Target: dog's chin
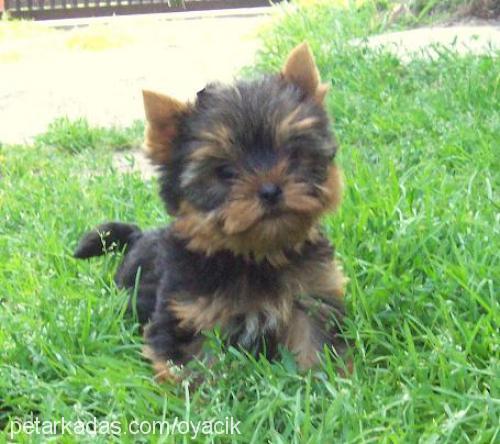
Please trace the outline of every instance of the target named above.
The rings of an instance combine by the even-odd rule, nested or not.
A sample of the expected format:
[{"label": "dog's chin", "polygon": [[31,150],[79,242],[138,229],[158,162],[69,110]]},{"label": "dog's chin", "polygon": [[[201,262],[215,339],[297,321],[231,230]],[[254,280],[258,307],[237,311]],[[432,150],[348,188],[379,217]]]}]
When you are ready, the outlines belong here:
[{"label": "dog's chin", "polygon": [[317,215],[281,211],[267,212],[248,228],[238,233],[224,233],[228,240],[228,245],[235,245],[234,249],[236,253],[247,253],[257,258],[267,257],[276,254],[280,254],[288,250],[296,249],[311,237],[311,231],[317,220]]},{"label": "dog's chin", "polygon": [[275,265],[282,265],[287,263],[287,253],[294,250],[299,251],[301,247],[306,241],[315,239],[318,234],[316,226],[322,212],[318,211],[308,212],[299,212],[291,210],[282,210],[274,212],[248,212],[244,214],[232,211],[230,216],[223,212],[201,213],[186,203],[181,208],[179,217],[173,224],[173,228],[178,235],[187,240],[188,249],[202,252],[208,256],[222,250],[231,251],[236,255],[259,261],[267,259]]}]

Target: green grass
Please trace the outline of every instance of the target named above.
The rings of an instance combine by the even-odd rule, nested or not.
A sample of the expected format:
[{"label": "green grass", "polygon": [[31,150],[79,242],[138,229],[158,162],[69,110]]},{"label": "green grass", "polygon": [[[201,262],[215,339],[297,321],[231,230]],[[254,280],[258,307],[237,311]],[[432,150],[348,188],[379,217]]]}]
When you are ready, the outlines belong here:
[{"label": "green grass", "polygon": [[85,119],[81,118],[73,120],[63,117],[56,120],[50,124],[46,132],[36,137],[35,138],[35,146],[51,147],[60,151],[65,151],[71,153],[78,153],[87,150],[94,150],[98,148],[121,150],[139,147],[142,143],[142,139],[144,131],[144,125],[142,121],[137,121],[127,128],[114,127],[108,128],[90,125]]},{"label": "green grass", "polygon": [[[390,54],[351,47],[347,41],[378,29],[371,11],[333,10],[322,5],[288,14],[277,27],[265,34],[257,71],[279,68],[289,48],[307,38],[316,53],[323,79],[333,84],[327,104],[341,148],[338,160],[345,173],[346,192],[341,212],[325,220],[325,228],[336,246],[350,280],[347,297],[348,315],[345,333],[353,342],[354,375],[342,378],[329,358],[319,370],[301,376],[288,356],[277,363],[251,360],[234,349],[222,349],[215,336],[211,344],[222,356],[214,368],[203,370],[206,380],[199,388],[154,384],[149,365],[140,358],[141,340],[134,322],[122,316],[126,297],[111,284],[118,258],[108,257],[87,262],[74,261],[70,255],[82,232],[100,221],[114,219],[133,221],[147,229],[167,222],[154,181],[143,181],[138,174],[121,174],[112,167],[112,152],[91,141],[100,137],[83,127],[71,133],[52,127],[36,147],[0,147],[0,425],[7,439],[12,418],[34,416],[44,419],[119,421],[124,428],[133,420],[208,420],[232,416],[240,421],[241,435],[230,438],[199,436],[195,442],[424,443],[497,443],[500,433],[499,299],[500,253],[499,200],[500,172],[500,67],[497,54],[460,57],[445,48],[435,60],[416,59],[404,65]],[[68,435],[56,442],[137,442],[130,435],[80,438]],[[155,436],[152,442],[183,442],[189,439],[181,437]],[[18,442],[44,442],[41,437],[15,436]],[[83,149],[87,139],[93,149]]]}]

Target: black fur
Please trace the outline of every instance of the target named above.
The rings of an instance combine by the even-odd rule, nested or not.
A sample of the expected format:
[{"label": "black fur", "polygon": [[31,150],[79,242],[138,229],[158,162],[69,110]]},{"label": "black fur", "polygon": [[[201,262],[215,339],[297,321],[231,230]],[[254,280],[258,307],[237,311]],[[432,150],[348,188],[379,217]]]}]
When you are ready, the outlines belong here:
[{"label": "black fur", "polygon": [[115,248],[121,250],[133,244],[137,238],[141,236],[141,230],[136,225],[117,222],[109,222],[98,226],[93,230],[87,233],[81,240],[74,253],[74,258],[84,259],[102,255]]},{"label": "black fur", "polygon": [[[257,263],[232,254],[228,251],[219,252],[209,257],[201,253],[193,252],[186,248],[186,241],[178,238],[170,228],[141,232],[134,226],[128,224],[131,243],[127,247],[123,260],[115,274],[115,281],[118,287],[130,290],[131,295],[136,288],[136,306],[132,305],[134,301],[132,295],[129,304],[130,311],[137,310],[138,320],[143,326],[149,322],[146,338],[147,343],[156,351],[158,357],[181,364],[186,363],[190,357],[183,352],[183,347],[202,336],[190,330],[179,328],[178,321],[169,308],[170,299],[180,293],[193,295],[193,300],[198,295],[214,294],[231,295],[232,299],[242,298],[241,303],[245,303],[245,286],[250,282],[256,294],[261,293],[272,297],[279,294],[287,283],[286,278],[287,274],[313,259],[318,261],[329,260],[334,254],[333,248],[325,238],[313,243],[307,242],[300,253],[292,250],[287,253],[291,265],[277,268],[266,261]],[[273,358],[277,350],[277,337],[272,331],[265,335],[259,335],[252,344],[245,344],[245,348],[257,355],[265,351],[267,358]],[[126,224],[108,223],[100,226],[86,235],[79,244],[77,251],[88,246],[84,245],[86,239],[96,242],[93,234],[106,227],[109,239],[116,239],[125,232]],[[227,342],[234,345],[240,344],[241,320],[235,319],[233,328]],[[343,315],[343,305],[334,307]],[[112,231],[116,226],[117,232]]]}]

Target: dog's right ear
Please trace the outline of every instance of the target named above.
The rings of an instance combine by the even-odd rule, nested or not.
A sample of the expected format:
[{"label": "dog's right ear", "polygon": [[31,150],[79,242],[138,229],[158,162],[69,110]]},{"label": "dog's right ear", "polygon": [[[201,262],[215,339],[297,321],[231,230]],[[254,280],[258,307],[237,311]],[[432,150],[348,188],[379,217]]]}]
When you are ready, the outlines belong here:
[{"label": "dog's right ear", "polygon": [[162,94],[146,90],[143,90],[144,105],[147,124],[145,131],[145,140],[144,145],[148,156],[153,164],[162,165],[168,162],[171,158],[172,144],[177,132],[180,119],[188,113],[189,108],[188,104],[179,101],[175,99]]}]

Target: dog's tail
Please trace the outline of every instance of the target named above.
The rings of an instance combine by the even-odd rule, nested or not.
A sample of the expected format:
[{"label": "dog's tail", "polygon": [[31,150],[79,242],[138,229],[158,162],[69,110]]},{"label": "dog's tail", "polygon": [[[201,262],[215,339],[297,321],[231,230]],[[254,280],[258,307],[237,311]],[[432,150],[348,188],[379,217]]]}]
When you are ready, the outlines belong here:
[{"label": "dog's tail", "polygon": [[128,224],[117,222],[108,222],[98,226],[90,232],[86,233],[80,241],[73,255],[76,258],[84,259],[102,255],[112,250],[128,248],[143,234],[138,226],[132,224]]}]

